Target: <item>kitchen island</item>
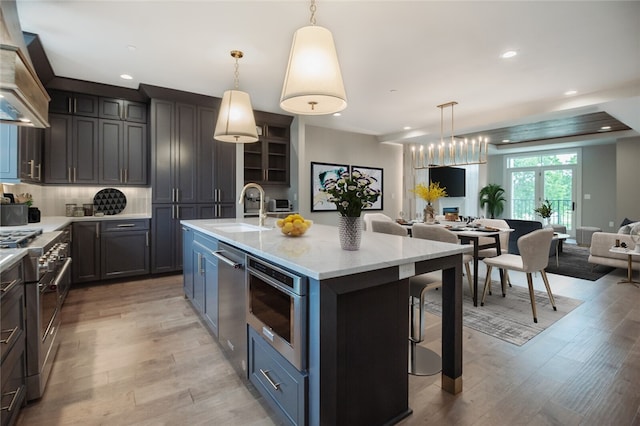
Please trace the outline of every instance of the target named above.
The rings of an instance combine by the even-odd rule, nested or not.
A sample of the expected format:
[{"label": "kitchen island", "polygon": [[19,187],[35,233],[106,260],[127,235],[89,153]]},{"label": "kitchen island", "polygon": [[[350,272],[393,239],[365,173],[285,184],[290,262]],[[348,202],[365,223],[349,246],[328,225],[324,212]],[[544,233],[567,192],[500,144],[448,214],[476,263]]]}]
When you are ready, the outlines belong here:
[{"label": "kitchen island", "polygon": [[[360,251],[341,251],[336,227],[314,224],[303,237],[295,238],[286,237],[277,229],[262,229],[230,225],[236,223],[258,223],[250,220],[221,219],[217,220],[187,220],[181,222],[183,227],[236,248],[270,264],[304,277],[308,282],[308,293],[306,298],[307,322],[305,333],[306,366],[300,373],[304,380],[303,413],[294,419],[291,423],[345,425],[394,424],[412,413],[408,403],[408,315],[409,277],[428,272],[442,270],[443,319],[442,324],[442,389],[453,394],[462,391],[462,254],[472,249],[464,246],[376,233],[364,232]],[[185,264],[193,264],[193,260],[184,259]]]}]

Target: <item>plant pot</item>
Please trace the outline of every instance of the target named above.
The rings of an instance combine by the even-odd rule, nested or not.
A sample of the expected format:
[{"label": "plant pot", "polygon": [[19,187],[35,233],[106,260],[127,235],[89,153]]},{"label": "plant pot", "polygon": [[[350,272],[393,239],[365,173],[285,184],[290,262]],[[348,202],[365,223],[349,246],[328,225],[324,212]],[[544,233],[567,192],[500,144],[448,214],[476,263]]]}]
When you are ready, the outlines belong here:
[{"label": "plant pot", "polygon": [[342,249],[352,251],[359,250],[361,241],[362,229],[362,219],[359,217],[353,217],[339,216],[338,231],[340,243]]}]

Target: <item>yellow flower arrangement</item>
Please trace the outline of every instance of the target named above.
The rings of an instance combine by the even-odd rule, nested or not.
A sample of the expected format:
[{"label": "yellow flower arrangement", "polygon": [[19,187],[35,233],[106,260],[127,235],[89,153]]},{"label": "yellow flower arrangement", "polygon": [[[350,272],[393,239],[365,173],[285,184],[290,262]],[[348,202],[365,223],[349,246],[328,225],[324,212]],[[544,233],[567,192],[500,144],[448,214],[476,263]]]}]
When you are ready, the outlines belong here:
[{"label": "yellow flower arrangement", "polygon": [[432,182],[427,186],[422,183],[417,184],[412,191],[419,197],[429,203],[433,202],[437,200],[442,197],[447,197],[446,187],[440,187],[439,182]]}]

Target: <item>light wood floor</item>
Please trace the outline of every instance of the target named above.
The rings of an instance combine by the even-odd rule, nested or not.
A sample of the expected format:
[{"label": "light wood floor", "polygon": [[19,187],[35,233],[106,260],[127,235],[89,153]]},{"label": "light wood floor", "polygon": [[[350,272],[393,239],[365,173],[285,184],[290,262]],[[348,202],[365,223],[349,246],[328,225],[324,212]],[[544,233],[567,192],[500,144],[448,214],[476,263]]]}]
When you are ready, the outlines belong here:
[{"label": "light wood floor", "polygon": [[[60,348],[44,397],[23,409],[17,425],[272,425],[277,423],[261,400],[241,382],[182,294],[180,275],[158,278],[73,288],[64,306]],[[640,288],[616,283],[626,274],[621,269],[595,282],[550,275],[553,293],[585,300],[583,304],[522,347],[518,347],[469,329],[464,329],[464,391],[455,397],[440,390],[439,377],[410,377],[410,405],[414,412],[402,425],[640,425]],[[440,321],[438,317],[430,316],[427,331],[427,346],[439,352]],[[523,277],[511,274],[513,285],[527,285]],[[544,289],[539,276],[534,279],[537,289]],[[538,317],[555,314],[538,309]]]}]

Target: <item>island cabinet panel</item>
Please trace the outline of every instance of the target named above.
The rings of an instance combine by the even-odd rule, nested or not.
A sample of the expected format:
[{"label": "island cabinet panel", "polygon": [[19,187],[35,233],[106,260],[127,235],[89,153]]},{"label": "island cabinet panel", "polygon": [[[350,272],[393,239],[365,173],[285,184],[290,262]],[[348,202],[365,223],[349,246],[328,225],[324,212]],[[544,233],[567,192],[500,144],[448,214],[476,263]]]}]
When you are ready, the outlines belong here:
[{"label": "island cabinet panel", "polygon": [[185,255],[183,269],[185,296],[189,299],[196,310],[204,320],[206,325],[215,336],[219,337],[219,312],[218,273],[218,260],[212,253],[218,249],[218,241],[195,232],[184,226],[183,233],[183,245]]},{"label": "island cabinet panel", "polygon": [[263,340],[258,333],[249,326],[249,346],[249,379],[273,409],[287,424],[296,425],[307,425],[307,391],[308,375],[297,370],[281,355]]},{"label": "island cabinet panel", "polygon": [[210,217],[202,216],[201,209],[202,206],[195,204],[152,204],[152,211],[151,250],[152,262],[151,267],[152,273],[161,273],[170,272],[183,269],[183,249],[182,228],[179,221],[200,218],[206,219]]},{"label": "island cabinet panel", "polygon": [[373,425],[392,424],[411,414],[408,404],[408,308],[409,288],[408,279],[398,280],[398,267],[393,267],[317,282],[311,282],[309,302],[310,329],[309,334],[310,371],[319,371],[319,375],[312,375],[310,379],[310,424],[353,425]]},{"label": "island cabinet panel", "polygon": [[183,290],[186,299],[193,299],[194,289],[194,271],[197,269],[194,265],[194,256],[192,256],[194,239],[194,232],[191,228],[181,225],[183,241]]}]

